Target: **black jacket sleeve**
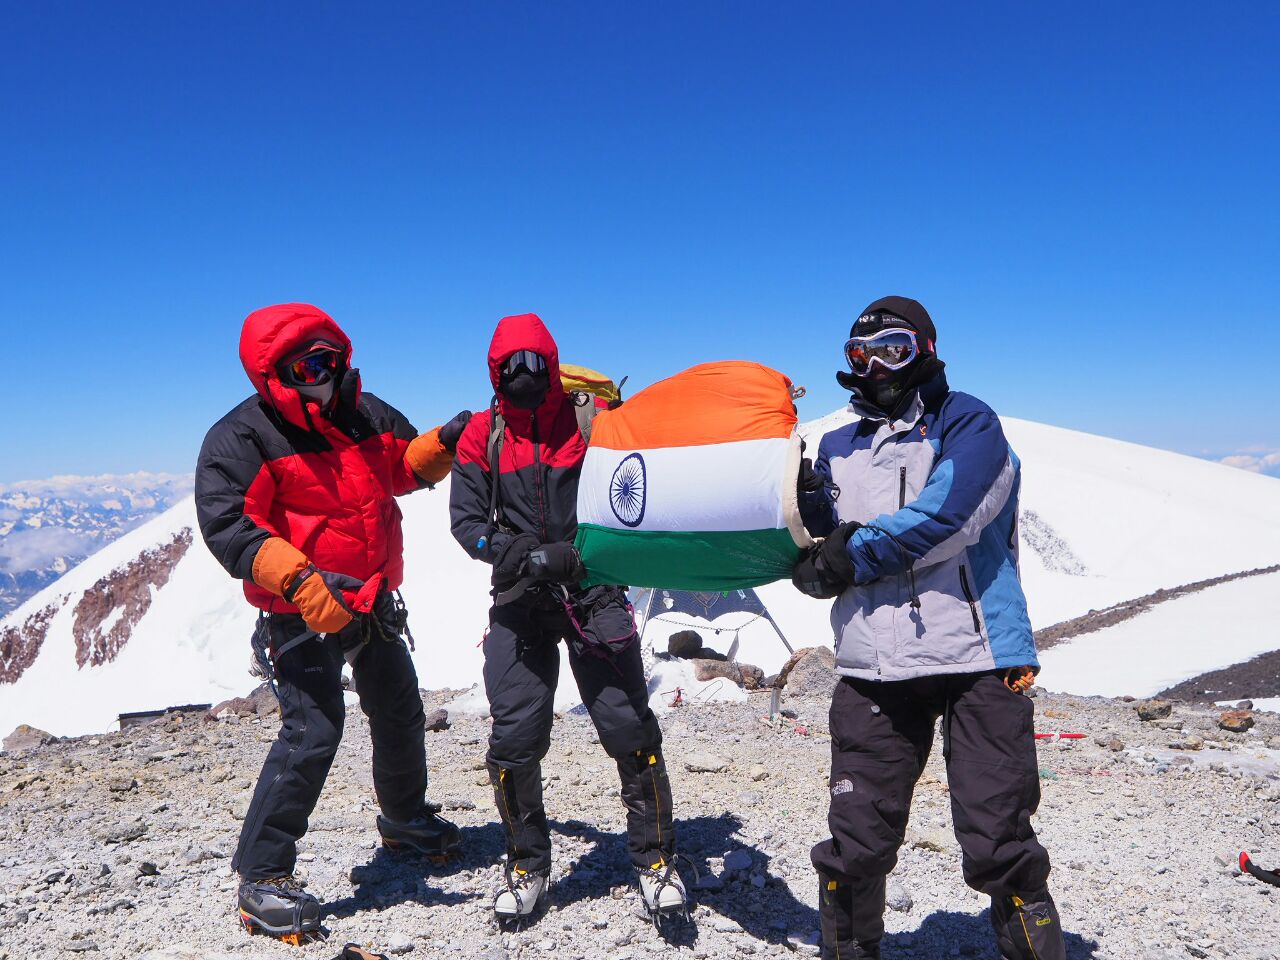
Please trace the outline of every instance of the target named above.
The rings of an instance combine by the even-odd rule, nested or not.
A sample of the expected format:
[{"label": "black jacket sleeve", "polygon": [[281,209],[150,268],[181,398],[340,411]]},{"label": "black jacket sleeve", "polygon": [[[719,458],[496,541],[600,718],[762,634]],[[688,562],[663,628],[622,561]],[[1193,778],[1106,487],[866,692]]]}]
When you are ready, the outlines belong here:
[{"label": "black jacket sleeve", "polygon": [[230,418],[224,418],[209,431],[200,450],[195,475],[195,499],[198,523],[205,543],[216,559],[233,577],[251,580],[253,561],[261,544],[273,534],[254,518],[266,516],[274,490],[274,483],[268,470],[261,449],[250,432]]}]

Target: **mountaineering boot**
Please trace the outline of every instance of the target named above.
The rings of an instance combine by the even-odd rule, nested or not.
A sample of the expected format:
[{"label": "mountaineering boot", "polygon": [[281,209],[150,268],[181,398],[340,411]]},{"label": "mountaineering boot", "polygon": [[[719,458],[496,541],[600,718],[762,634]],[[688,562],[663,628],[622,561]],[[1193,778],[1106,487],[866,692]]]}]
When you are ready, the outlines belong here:
[{"label": "mountaineering boot", "polygon": [[239,888],[238,899],[241,922],[249,933],[262,933],[300,947],[310,939],[320,935],[320,903],[316,898],[304,892],[300,883],[289,876],[274,879],[242,882]]},{"label": "mountaineering boot", "polygon": [[1061,923],[1054,903],[1047,890],[1021,897],[993,897],[990,917],[1000,952],[1004,960],[1065,960],[1066,952]]},{"label": "mountaineering boot", "polygon": [[411,852],[420,854],[440,863],[457,854],[461,845],[461,835],[458,826],[438,815],[442,807],[428,803],[420,814],[407,822],[392,821],[381,815],[377,817],[377,826],[385,848],[392,852]]},{"label": "mountaineering boot", "polygon": [[[885,885],[884,877],[872,881],[861,891],[853,885],[819,874],[819,900],[821,935],[821,960],[881,960],[880,939],[883,934],[883,916]],[[878,931],[870,937],[860,937],[854,932],[860,923]]]},{"label": "mountaineering boot", "polygon": [[499,922],[518,921],[531,915],[546,894],[549,883],[549,871],[537,871],[527,872],[519,867],[507,869],[506,876],[507,888],[499,893],[494,904],[494,912]]},{"label": "mountaineering boot", "polygon": [[660,863],[638,871],[638,881],[645,907],[656,923],[660,916],[679,913],[687,914],[685,886],[673,863]]}]

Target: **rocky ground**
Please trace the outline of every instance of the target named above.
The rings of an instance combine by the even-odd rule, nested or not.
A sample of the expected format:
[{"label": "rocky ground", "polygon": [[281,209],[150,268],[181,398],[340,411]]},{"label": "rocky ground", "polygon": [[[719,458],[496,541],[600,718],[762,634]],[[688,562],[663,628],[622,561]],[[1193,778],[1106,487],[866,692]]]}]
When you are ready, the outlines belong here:
[{"label": "rocky ground", "polygon": [[[465,857],[445,869],[390,859],[377,848],[366,723],[352,708],[343,745],[300,855],[309,888],[327,904],[330,942],[298,949],[244,934],[237,923],[229,857],[260,761],[275,733],[276,717],[207,720],[198,715],[175,716],[127,731],[46,744],[0,754],[0,960],[70,956],[170,960],[266,957],[330,958],[349,940],[395,956],[505,958],[781,957],[816,954],[816,887],[807,852],[824,830],[828,741],[822,699],[789,698],[798,719],[769,724],[766,693],[743,704],[690,704],[663,717],[683,850],[697,903],[692,920],[658,934],[639,911],[623,849],[623,821],[614,772],[584,716],[562,716],[544,769],[558,852],[551,906],[543,917],[520,932],[499,932],[488,909],[499,883],[502,841],[482,767],[486,721],[457,717],[449,729],[428,734],[434,795],[465,830]],[[1237,873],[1236,857],[1247,848],[1264,867],[1280,863],[1280,716],[1258,713],[1254,728],[1235,734],[1218,729],[1218,711],[1177,703],[1168,717],[1121,702],[1040,694],[1038,729],[1089,736],[1040,744],[1044,800],[1036,824],[1055,860],[1053,880],[1073,958],[1274,958],[1280,955],[1280,892]],[[937,749],[916,795],[912,825],[891,888],[885,958],[993,957],[983,899],[963,886],[950,822],[945,772]],[[424,694],[431,708],[448,699],[442,694]]]}]

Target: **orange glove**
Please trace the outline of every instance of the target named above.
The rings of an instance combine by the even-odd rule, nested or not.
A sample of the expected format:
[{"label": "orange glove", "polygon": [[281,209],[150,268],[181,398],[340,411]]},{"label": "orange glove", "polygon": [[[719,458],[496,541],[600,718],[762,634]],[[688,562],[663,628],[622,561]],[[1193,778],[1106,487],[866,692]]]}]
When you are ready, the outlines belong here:
[{"label": "orange glove", "polygon": [[461,434],[473,414],[465,409],[445,424],[417,437],[410,443],[405,455],[405,461],[419,478],[429,484],[435,484],[444,479],[450,472],[456,447]]},{"label": "orange glove", "polygon": [[359,591],[365,584],[350,576],[317,570],[303,553],[282,538],[272,536],[262,544],[253,562],[252,575],[254,583],[297,606],[307,626],[316,632],[327,633],[340,631],[352,621],[354,613],[343,597],[343,590]]}]

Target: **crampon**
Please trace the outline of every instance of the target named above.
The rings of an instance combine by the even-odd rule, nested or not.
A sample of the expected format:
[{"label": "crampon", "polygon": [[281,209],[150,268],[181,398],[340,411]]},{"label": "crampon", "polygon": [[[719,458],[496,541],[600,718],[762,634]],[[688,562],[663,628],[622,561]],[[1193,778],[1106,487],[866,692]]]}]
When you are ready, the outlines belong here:
[{"label": "crampon", "polygon": [[645,909],[656,929],[660,930],[663,920],[679,916],[689,921],[689,912],[686,889],[682,880],[675,868],[675,858],[668,862],[656,864],[651,868],[639,870],[637,879]]},{"label": "crampon", "polygon": [[437,865],[442,865],[460,856],[461,850],[461,835],[456,825],[439,816],[440,806],[427,804],[420,815],[409,821],[401,823],[379,816],[377,824],[384,848],[391,854],[422,857]]},{"label": "crampon", "polygon": [[298,947],[324,939],[328,935],[320,923],[320,905],[317,899],[304,891],[299,883],[290,876],[267,880],[242,882],[239,891],[239,914],[242,925],[248,933],[264,935]]}]

